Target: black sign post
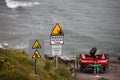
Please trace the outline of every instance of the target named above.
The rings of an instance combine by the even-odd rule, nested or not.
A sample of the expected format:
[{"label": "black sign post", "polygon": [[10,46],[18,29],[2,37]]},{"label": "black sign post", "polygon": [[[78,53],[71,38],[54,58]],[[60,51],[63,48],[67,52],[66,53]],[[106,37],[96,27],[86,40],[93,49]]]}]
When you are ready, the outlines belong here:
[{"label": "black sign post", "polygon": [[35,59],[35,74],[37,74],[37,59]]}]

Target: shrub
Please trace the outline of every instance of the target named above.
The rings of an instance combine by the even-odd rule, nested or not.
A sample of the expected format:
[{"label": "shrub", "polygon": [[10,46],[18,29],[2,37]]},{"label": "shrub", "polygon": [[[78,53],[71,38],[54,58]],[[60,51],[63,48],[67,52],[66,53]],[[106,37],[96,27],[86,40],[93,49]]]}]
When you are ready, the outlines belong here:
[{"label": "shrub", "polygon": [[45,70],[50,71],[52,67],[53,64],[49,61],[46,61],[44,68]]},{"label": "shrub", "polygon": [[3,57],[1,55],[0,57],[0,70],[2,70],[3,66],[3,64],[5,61]]},{"label": "shrub", "polygon": [[62,66],[59,65],[59,66],[55,71],[56,74],[53,76],[53,80],[74,80],[74,79],[71,75],[67,69]]},{"label": "shrub", "polygon": [[42,59],[38,60],[38,70],[37,68],[38,73],[36,74],[33,73],[34,69],[34,61],[29,59],[28,56],[29,55],[21,54],[20,52],[8,50],[6,51],[1,49],[0,52],[0,80],[74,80],[70,73],[67,71],[68,70],[63,67],[64,66],[59,65],[57,69],[56,69],[54,65],[54,61],[46,60],[47,59]]},{"label": "shrub", "polygon": [[0,78],[3,80],[9,80],[7,79],[12,80],[28,80],[30,79],[26,76],[25,75],[25,74],[18,70],[13,70],[15,71],[2,71],[0,74]]}]

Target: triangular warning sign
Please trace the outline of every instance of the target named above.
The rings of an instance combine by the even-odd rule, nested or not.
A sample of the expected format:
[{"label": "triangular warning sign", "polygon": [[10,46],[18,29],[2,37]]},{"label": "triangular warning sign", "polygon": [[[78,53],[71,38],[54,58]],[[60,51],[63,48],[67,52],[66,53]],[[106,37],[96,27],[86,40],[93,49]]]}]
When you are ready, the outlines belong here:
[{"label": "triangular warning sign", "polygon": [[32,58],[41,58],[41,56],[38,50],[36,50],[33,55]]},{"label": "triangular warning sign", "polygon": [[59,24],[57,23],[51,33],[51,36],[57,36],[61,35],[64,36],[64,34]]},{"label": "triangular warning sign", "polygon": [[41,47],[41,46],[39,42],[37,41],[39,40],[36,40],[32,47],[32,49],[42,48]]}]

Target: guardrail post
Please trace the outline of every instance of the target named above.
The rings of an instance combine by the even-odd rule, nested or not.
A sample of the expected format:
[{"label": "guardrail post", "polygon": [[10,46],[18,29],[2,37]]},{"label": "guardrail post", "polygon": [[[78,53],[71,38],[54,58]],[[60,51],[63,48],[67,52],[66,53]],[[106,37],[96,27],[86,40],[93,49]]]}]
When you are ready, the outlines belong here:
[{"label": "guardrail post", "polygon": [[76,53],[76,65],[78,69],[78,53]]}]

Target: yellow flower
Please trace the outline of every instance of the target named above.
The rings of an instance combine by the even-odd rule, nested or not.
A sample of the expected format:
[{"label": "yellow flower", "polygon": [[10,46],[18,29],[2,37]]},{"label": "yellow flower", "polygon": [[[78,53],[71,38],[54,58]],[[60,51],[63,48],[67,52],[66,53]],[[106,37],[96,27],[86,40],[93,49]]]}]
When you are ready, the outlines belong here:
[{"label": "yellow flower", "polygon": [[3,62],[1,63],[5,62],[5,61],[4,57],[0,56],[0,62]]},{"label": "yellow flower", "polygon": [[15,65],[10,65],[9,70],[14,70],[15,69]]},{"label": "yellow flower", "polygon": [[30,74],[30,78],[34,78],[38,76],[37,74],[31,73]]}]

